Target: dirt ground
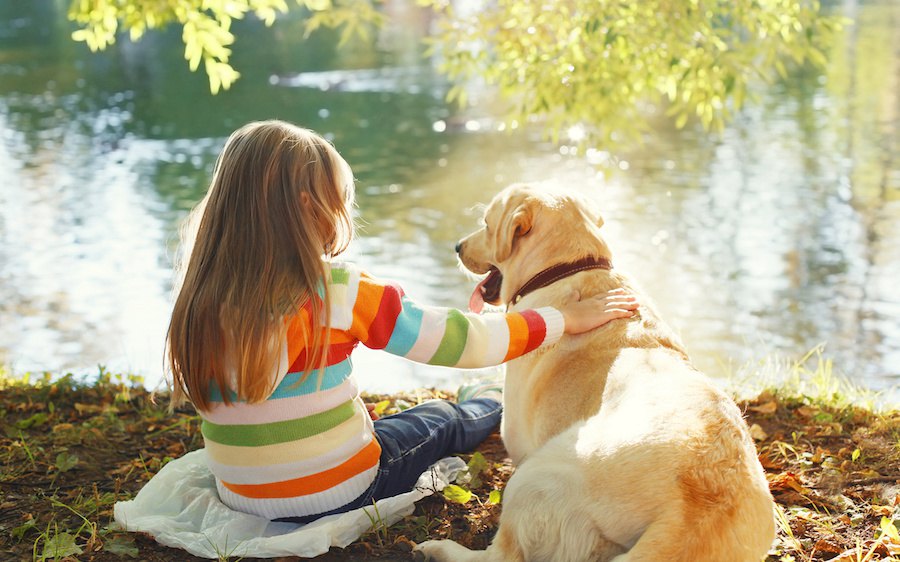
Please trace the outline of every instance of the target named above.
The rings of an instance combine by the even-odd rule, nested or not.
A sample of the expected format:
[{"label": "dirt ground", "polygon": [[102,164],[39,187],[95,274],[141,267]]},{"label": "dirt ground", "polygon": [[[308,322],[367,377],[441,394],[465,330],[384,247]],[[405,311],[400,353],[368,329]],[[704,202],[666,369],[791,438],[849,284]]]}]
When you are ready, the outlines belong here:
[{"label": "dirt ground", "polygon": [[[131,498],[165,463],[202,446],[198,418],[189,408],[168,414],[164,395],[155,399],[135,381],[101,372],[97,380],[87,385],[68,377],[24,383],[0,379],[0,560],[62,559],[103,561],[128,559],[158,561],[200,560],[182,551],[158,545],[151,537],[117,530],[112,521],[113,503]],[[874,412],[855,406],[768,391],[739,404],[751,426],[777,507],[778,535],[767,561],[900,561],[900,418],[900,411]],[[460,455],[471,467],[452,494],[437,494],[419,502],[414,513],[388,529],[373,529],[343,551],[336,549],[315,559],[325,561],[371,560],[410,560],[412,543],[435,538],[451,538],[473,549],[485,549],[494,534],[502,505],[498,498],[513,469],[497,433],[480,446],[477,454]],[[420,391],[413,394],[368,397],[385,415],[428,397],[449,397],[438,391]]]}]

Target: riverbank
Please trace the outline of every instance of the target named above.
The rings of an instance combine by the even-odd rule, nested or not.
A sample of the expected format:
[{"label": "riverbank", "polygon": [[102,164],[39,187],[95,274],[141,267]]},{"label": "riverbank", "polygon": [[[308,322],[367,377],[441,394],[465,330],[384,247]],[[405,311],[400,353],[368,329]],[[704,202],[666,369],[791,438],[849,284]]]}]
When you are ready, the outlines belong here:
[{"label": "riverbank", "polygon": [[[101,561],[129,559],[159,561],[201,560],[157,544],[150,537],[118,531],[112,522],[113,503],[131,498],[167,462],[202,446],[198,419],[190,408],[167,413],[167,396],[153,397],[137,380],[102,372],[88,384],[68,376],[26,381],[0,376],[0,559],[18,560],[63,558]],[[900,412],[895,408],[879,409],[856,402],[831,381],[806,378],[738,400],[754,436],[777,505],[778,535],[768,562],[900,560]],[[334,550],[316,560],[409,560],[412,543],[431,538],[451,538],[474,549],[485,548],[495,531],[502,505],[496,502],[513,469],[496,433],[472,455],[461,455],[472,469],[453,494],[435,495],[420,501],[414,513],[390,528],[375,528],[344,550]],[[452,398],[444,391],[424,390],[396,395],[367,397],[385,415],[433,397]]]}]

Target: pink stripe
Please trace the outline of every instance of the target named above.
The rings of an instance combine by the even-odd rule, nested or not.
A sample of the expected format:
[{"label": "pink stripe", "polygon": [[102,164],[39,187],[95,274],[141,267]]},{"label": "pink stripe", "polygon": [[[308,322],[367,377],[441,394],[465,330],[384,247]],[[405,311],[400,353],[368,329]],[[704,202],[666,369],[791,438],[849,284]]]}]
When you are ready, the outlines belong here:
[{"label": "pink stripe", "polygon": [[217,403],[212,409],[202,412],[203,418],[220,425],[254,425],[295,419],[326,411],[358,396],[358,389],[354,378],[350,377],[338,386],[324,391],[293,397],[266,400],[257,404],[237,403],[227,406],[223,403]]}]

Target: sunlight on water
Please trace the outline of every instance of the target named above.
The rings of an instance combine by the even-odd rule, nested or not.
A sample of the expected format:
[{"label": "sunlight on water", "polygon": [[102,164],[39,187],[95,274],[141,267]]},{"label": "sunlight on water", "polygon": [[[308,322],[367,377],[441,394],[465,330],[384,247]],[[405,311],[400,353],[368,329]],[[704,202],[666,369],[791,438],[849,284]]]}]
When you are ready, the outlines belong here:
[{"label": "sunlight on water", "polygon": [[[475,282],[458,269],[452,246],[478,223],[477,205],[514,181],[543,181],[584,192],[600,202],[616,266],[632,273],[681,335],[699,367],[716,376],[773,354],[797,358],[821,343],[838,368],[858,383],[877,389],[895,388],[900,380],[900,177],[896,156],[900,63],[889,47],[900,28],[898,7],[878,2],[862,3],[851,16],[859,24],[834,47],[826,73],[800,69],[764,90],[718,137],[690,127],[678,132],[661,118],[645,146],[628,150],[596,147],[582,155],[575,146],[550,144],[523,126],[512,132],[484,106],[461,112],[442,102],[446,86],[427,61],[421,62],[415,35],[425,31],[419,20],[387,28],[373,45],[336,49],[336,37],[318,34],[301,47],[298,21],[286,20],[269,30],[257,22],[241,22],[235,58],[243,77],[230,92],[210,98],[205,78],[184,69],[179,34],[164,32],[95,56],[69,39],[63,15],[50,0],[0,8],[0,361],[19,371],[37,370],[91,372],[99,365],[143,374],[151,387],[160,380],[164,336],[171,304],[171,266],[180,220],[205,191],[218,150],[231,130],[250,120],[279,117],[310,127],[331,139],[354,168],[358,181],[360,236],[347,255],[377,275],[399,281],[409,296],[426,303],[464,308]],[[365,349],[354,357],[362,387],[375,392],[434,385],[453,388],[467,373],[418,365]],[[565,138],[573,144],[584,132],[576,127]]]}]

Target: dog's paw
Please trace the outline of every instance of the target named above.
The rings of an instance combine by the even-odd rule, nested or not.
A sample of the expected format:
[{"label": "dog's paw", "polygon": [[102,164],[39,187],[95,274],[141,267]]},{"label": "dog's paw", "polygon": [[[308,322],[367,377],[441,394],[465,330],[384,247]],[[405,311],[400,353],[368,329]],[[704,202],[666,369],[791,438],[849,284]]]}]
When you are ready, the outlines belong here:
[{"label": "dog's paw", "polygon": [[431,540],[418,544],[413,550],[416,560],[436,562],[452,562],[456,559],[453,555],[453,550],[463,548],[453,541],[447,540]]}]

